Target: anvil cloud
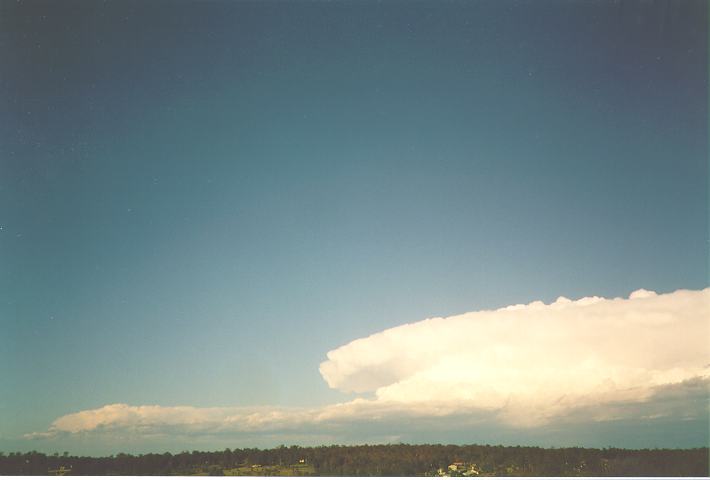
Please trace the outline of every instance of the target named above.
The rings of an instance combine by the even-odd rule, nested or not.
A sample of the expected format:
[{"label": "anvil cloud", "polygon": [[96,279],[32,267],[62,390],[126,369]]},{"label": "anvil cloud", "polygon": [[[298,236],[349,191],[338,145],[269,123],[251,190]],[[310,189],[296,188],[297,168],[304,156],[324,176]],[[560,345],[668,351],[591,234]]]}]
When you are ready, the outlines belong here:
[{"label": "anvil cloud", "polygon": [[350,343],[328,353],[328,360],[321,364],[320,371],[330,387],[346,391],[360,392],[373,391],[378,400],[400,402],[472,407],[493,412],[507,422],[520,425],[545,423],[573,409],[615,402],[644,402],[656,388],[706,376],[710,373],[708,348],[710,309],[710,288],[702,291],[681,290],[662,296],[645,290],[634,291],[628,299],[587,297],[574,301],[561,297],[549,305],[539,302],[422,321],[390,329]]},{"label": "anvil cloud", "polygon": [[693,415],[706,415],[710,372],[709,332],[710,288],[700,291],[681,290],[661,295],[641,289],[626,298],[587,297],[574,301],[561,297],[549,305],[539,302],[422,321],[393,328],[354,341],[329,352],[319,371],[329,386],[346,392],[370,393],[368,397],[319,408],[243,407],[214,408],[112,405],[65,415],[54,421],[48,432],[33,434],[29,437],[126,430],[139,434],[178,431],[183,433],[341,431],[354,424],[369,425],[436,418],[443,426],[449,418],[456,423],[496,422],[512,428],[533,428],[553,423],[644,419],[674,416],[693,420]]}]

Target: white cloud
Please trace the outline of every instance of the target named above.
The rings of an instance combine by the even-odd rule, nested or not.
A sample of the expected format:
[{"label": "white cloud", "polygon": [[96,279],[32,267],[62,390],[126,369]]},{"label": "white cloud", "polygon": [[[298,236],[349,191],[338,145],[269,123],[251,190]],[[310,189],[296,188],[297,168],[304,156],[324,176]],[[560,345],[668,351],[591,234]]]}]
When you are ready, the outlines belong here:
[{"label": "white cloud", "polygon": [[422,321],[393,328],[352,342],[330,352],[319,369],[329,386],[348,392],[374,391],[377,400],[463,409],[479,409],[489,411],[503,421],[515,425],[539,425],[577,408],[620,402],[642,402],[650,398],[655,388],[709,375],[709,350],[710,288],[702,291],[681,290],[661,296],[645,290],[634,291],[628,299],[588,297],[573,301],[561,297],[549,306],[539,302]]},{"label": "white cloud", "polygon": [[28,438],[91,433],[129,432],[136,435],[154,435],[168,432],[192,435],[293,433],[319,435],[344,433],[356,426],[368,427],[385,426],[388,435],[415,425],[432,425],[436,428],[458,428],[491,423],[507,428],[539,427],[551,424],[707,416],[710,357],[709,345],[710,289],[658,295],[642,289],[632,293],[628,299],[589,297],[574,301],[561,297],[549,306],[539,302],[422,321],[393,328],[349,343],[330,352],[319,368],[329,386],[348,392],[372,392],[374,396],[319,408],[239,407],[218,408],[112,405],[65,415],[55,420],[47,432],[28,434]]},{"label": "white cloud", "polygon": [[[64,433],[77,433],[93,431],[109,432],[113,430],[128,430],[144,433],[159,433],[164,431],[177,429],[183,433],[256,432],[282,431],[297,428],[303,424],[316,422],[320,409],[269,407],[207,407],[150,405],[146,406],[133,406],[125,404],[111,404],[95,409],[82,411],[62,416],[53,422],[48,432],[40,433],[32,433],[27,437],[39,437]],[[327,415],[327,408],[323,413]]]}]

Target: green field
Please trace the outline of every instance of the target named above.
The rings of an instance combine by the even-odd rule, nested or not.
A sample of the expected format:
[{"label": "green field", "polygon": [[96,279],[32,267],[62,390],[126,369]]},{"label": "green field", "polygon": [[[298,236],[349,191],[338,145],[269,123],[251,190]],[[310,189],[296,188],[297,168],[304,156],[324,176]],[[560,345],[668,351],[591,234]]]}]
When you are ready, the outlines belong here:
[{"label": "green field", "polygon": [[223,469],[223,475],[228,476],[311,476],[315,474],[315,469],[312,465],[302,464],[296,464],[287,466],[279,465],[262,465],[242,466],[230,469]]}]

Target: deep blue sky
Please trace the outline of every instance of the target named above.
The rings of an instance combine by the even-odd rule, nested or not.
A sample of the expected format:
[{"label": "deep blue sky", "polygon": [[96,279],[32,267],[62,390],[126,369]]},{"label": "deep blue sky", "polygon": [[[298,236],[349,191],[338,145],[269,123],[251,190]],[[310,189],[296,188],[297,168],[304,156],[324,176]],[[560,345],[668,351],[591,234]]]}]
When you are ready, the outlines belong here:
[{"label": "deep blue sky", "polygon": [[0,1],[0,390],[0,450],[32,447],[16,437],[46,428],[57,416],[110,403],[212,406],[231,405],[320,405],[349,398],[328,388],[317,369],[328,350],[385,328],[430,317],[566,296],[624,296],[639,287],[663,292],[708,286],[707,4],[702,2],[319,2],[18,2]]}]

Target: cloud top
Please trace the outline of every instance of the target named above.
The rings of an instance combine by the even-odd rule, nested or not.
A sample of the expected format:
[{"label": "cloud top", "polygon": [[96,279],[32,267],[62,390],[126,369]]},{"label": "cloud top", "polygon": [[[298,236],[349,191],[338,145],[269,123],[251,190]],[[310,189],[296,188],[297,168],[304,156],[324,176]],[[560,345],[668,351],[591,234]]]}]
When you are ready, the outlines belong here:
[{"label": "cloud top", "polygon": [[488,311],[472,312],[446,318],[434,318],[389,329],[330,351],[319,369],[329,386],[347,392],[374,392],[376,400],[411,404],[447,405],[452,408],[488,410],[511,424],[536,425],[577,408],[619,402],[644,402],[656,388],[708,375],[709,349],[710,288],[700,291],[681,290],[661,295],[645,290],[636,290],[627,299],[587,297],[574,301],[561,297],[549,305],[539,301]]}]

